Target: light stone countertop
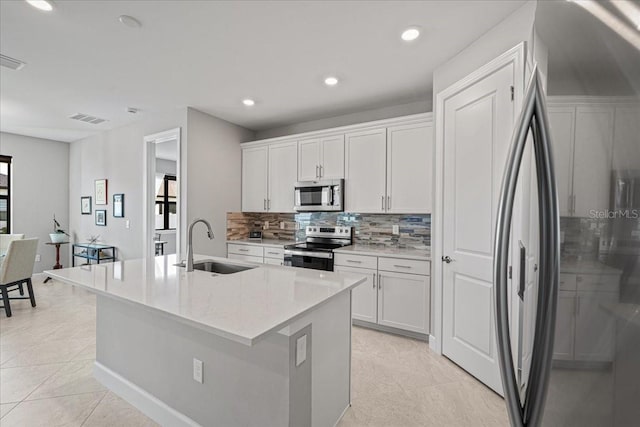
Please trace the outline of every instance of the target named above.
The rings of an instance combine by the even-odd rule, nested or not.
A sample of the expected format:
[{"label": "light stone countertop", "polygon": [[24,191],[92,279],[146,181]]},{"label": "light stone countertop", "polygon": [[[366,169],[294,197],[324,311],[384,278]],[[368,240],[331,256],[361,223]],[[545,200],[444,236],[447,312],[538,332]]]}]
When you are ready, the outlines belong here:
[{"label": "light stone countertop", "polygon": [[354,244],[343,248],[335,249],[334,253],[350,254],[357,255],[382,256],[396,258],[411,259],[415,260],[428,261],[432,260],[430,250],[426,250],[411,248],[405,248],[391,247],[380,245],[372,245]]},{"label": "light stone countertop", "polygon": [[240,239],[238,240],[227,240],[226,243],[251,245],[254,246],[258,246],[275,247],[282,248],[286,245],[298,243],[294,240],[289,240],[267,239],[258,240],[248,239]]},{"label": "light stone countertop", "polygon": [[198,270],[187,273],[184,268],[175,266],[177,259],[175,254],[143,259],[129,260],[46,271],[45,274],[57,280],[84,288],[96,294],[139,305],[141,309],[160,312],[178,321],[246,345],[252,345],[268,334],[276,332],[343,292],[347,292],[366,280],[362,275],[257,264],[201,255],[195,256],[196,260],[208,259],[226,263],[255,266],[257,268],[226,275],[218,275]]},{"label": "light stone countertop", "polygon": [[560,272],[567,274],[584,274],[607,275],[618,275],[622,273],[622,271],[606,265],[595,260],[571,261],[564,261],[560,260]]}]

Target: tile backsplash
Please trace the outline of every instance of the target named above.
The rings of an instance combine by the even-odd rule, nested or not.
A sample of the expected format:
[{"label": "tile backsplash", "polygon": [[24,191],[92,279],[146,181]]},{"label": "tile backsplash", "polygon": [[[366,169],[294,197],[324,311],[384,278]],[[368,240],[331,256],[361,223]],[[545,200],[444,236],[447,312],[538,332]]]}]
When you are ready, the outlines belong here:
[{"label": "tile backsplash", "polygon": [[[431,216],[427,214],[365,214],[341,212],[337,213],[327,213],[321,212],[288,214],[266,213],[227,213],[227,240],[234,240],[248,238],[249,231],[262,229],[264,239],[295,240],[304,240],[304,228],[309,225],[327,225],[350,226],[354,227],[354,239],[356,243],[403,247],[411,247],[425,249],[430,246],[431,232]],[[399,226],[399,235],[393,235],[393,225]],[[268,221],[268,228],[263,227]]]}]

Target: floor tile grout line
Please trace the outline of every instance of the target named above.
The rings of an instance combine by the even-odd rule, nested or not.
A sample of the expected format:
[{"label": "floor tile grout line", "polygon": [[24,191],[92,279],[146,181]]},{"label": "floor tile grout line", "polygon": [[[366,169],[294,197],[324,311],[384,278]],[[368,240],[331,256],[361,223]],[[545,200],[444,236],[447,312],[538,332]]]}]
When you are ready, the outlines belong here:
[{"label": "floor tile grout line", "polygon": [[[32,394],[48,380],[56,374],[63,368],[65,364],[61,364],[62,366],[61,366],[50,375],[48,376],[41,382],[29,393],[24,397],[20,403],[25,402],[28,397]],[[40,365],[33,365],[36,366],[42,366]]]},{"label": "floor tile grout line", "polygon": [[88,420],[102,402],[106,397],[109,392],[110,391],[106,390],[102,397],[93,408],[87,416],[83,421],[80,427],[84,426]]},{"label": "floor tile grout line", "polygon": [[26,398],[22,401],[20,403],[34,402],[38,401],[68,397],[83,395],[88,394],[94,394],[108,392],[108,389],[105,388],[104,390],[89,391],[83,392],[71,393],[62,395],[42,397],[32,399],[28,400]]}]

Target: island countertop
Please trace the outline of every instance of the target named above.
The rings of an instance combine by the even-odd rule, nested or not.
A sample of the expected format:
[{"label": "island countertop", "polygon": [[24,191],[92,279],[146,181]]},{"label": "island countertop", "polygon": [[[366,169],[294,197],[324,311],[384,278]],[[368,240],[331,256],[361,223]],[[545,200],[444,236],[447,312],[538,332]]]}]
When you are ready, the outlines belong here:
[{"label": "island countertop", "polygon": [[231,264],[251,265],[257,268],[226,275],[217,275],[202,271],[186,272],[184,268],[175,266],[178,258],[174,255],[166,255],[153,258],[122,261],[46,271],[47,275],[57,280],[81,287],[97,294],[139,305],[143,309],[158,311],[179,321],[209,332],[246,345],[252,345],[266,335],[279,330],[341,293],[346,292],[366,280],[364,276],[352,274],[240,262],[223,258],[196,255],[196,259],[208,259]]}]

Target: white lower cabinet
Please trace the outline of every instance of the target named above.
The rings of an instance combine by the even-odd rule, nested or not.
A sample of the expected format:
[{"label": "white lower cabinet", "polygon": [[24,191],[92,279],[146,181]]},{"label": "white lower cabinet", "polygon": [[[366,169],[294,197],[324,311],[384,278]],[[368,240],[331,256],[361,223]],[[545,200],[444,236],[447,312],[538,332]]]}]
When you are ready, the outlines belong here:
[{"label": "white lower cabinet", "polygon": [[605,310],[606,304],[617,303],[619,299],[619,275],[615,274],[600,275],[594,274],[579,275],[573,274],[561,274],[561,289],[558,295],[558,302],[556,318],[555,339],[552,359],[599,362],[609,362],[613,360],[615,331],[615,322],[613,316]]},{"label": "white lower cabinet", "polygon": [[358,286],[352,290],[352,318],[373,323],[377,323],[378,292],[377,289],[377,270],[340,266],[335,266],[333,271],[366,275],[367,279],[366,282]]},{"label": "white lower cabinet", "polygon": [[275,265],[284,265],[284,247],[264,246],[253,244],[247,244],[240,242],[236,243],[227,243],[227,258],[236,260]]},{"label": "white lower cabinet", "polygon": [[[366,282],[356,287],[352,292],[352,317],[357,320],[422,334],[428,334],[430,329],[430,263],[427,261],[345,254],[336,254],[334,271],[361,274],[367,278]],[[405,273],[405,269],[412,269],[413,273]],[[357,264],[361,267],[352,267]]]},{"label": "white lower cabinet", "polygon": [[429,305],[430,277],[426,276],[405,273],[379,272],[378,277],[379,282],[378,289],[378,324],[425,334],[429,333],[429,318],[427,314]]}]

